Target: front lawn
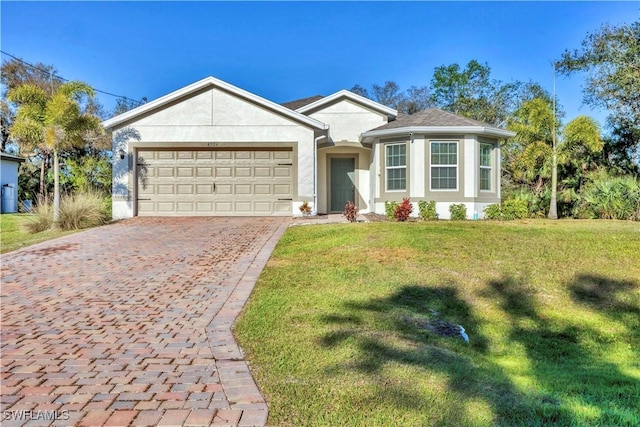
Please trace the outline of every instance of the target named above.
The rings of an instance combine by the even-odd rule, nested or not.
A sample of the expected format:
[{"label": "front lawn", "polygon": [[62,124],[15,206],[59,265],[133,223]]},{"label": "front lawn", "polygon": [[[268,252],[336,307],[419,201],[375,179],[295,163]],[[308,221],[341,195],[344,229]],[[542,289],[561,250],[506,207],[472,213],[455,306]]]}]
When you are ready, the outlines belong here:
[{"label": "front lawn", "polygon": [[[283,235],[234,330],[270,407],[269,425],[304,426],[388,426],[599,425],[632,426],[640,424],[640,223],[605,221],[539,221],[504,223],[490,222],[376,223],[292,227]],[[458,335],[442,336],[437,332],[457,332],[456,325],[462,325],[469,336],[469,345]]]},{"label": "front lawn", "polygon": [[31,245],[55,238],[70,234],[78,230],[69,231],[49,230],[37,233],[30,233],[26,228],[26,226],[33,216],[30,214],[0,214],[0,253],[3,253],[19,249],[23,247]]}]

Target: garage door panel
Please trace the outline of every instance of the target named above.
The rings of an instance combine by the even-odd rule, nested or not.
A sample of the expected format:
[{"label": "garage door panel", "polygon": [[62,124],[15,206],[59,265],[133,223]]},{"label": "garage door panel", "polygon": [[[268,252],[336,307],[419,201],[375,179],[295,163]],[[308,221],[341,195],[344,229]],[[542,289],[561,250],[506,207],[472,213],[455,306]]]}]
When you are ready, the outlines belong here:
[{"label": "garage door panel", "polygon": [[231,178],[232,176],[232,172],[233,168],[231,167],[216,167],[215,170],[215,177],[218,178]]},{"label": "garage door panel", "polygon": [[194,169],[191,167],[178,167],[177,170],[177,176],[181,178],[186,178],[184,177],[190,178],[194,176]]},{"label": "garage door panel", "polygon": [[272,153],[269,151],[256,151],[254,155],[254,158],[257,160],[270,160],[272,157]]},{"label": "garage door panel", "polygon": [[214,152],[210,151],[196,151],[196,159],[199,160],[209,160],[214,158]]},{"label": "garage door panel", "polygon": [[199,195],[208,195],[213,194],[213,185],[211,184],[197,184],[196,187],[196,194]]},{"label": "garage door panel", "polygon": [[256,178],[268,178],[272,176],[272,168],[270,167],[255,167],[254,169],[254,173]]},{"label": "garage door panel", "polygon": [[245,166],[241,167],[235,167],[235,177],[238,178],[250,178],[252,175],[252,168],[248,166],[244,167]]},{"label": "garage door panel", "polygon": [[156,176],[159,178],[173,178],[175,175],[175,171],[173,167],[158,167],[156,170]]},{"label": "garage door panel", "polygon": [[273,168],[273,173],[274,177],[283,178],[291,178],[291,166],[278,166]]},{"label": "garage door panel", "polygon": [[196,167],[196,177],[213,177],[213,167]]},{"label": "garage door panel", "polygon": [[179,195],[191,195],[195,194],[194,187],[194,185],[190,184],[180,184],[176,186],[176,194]]},{"label": "garage door panel", "polygon": [[154,187],[158,187],[156,191],[158,195],[171,195],[175,193],[175,189],[174,185],[170,184],[158,184],[158,185]]},{"label": "garage door panel", "polygon": [[185,149],[183,150],[140,150],[138,154],[138,215],[290,215],[293,190],[293,174],[291,164],[281,164],[291,159],[292,152],[265,149],[249,150],[223,150],[213,149],[207,150]]},{"label": "garage door panel", "polygon": [[176,152],[172,151],[156,151],[152,158],[158,160],[174,160],[176,155]]},{"label": "garage door panel", "polygon": [[275,151],[274,154],[274,159],[277,160],[291,160],[292,158],[292,152],[290,151]]},{"label": "garage door panel", "polygon": [[273,194],[278,196],[282,196],[291,195],[291,186],[288,184],[275,184],[273,187]]},{"label": "garage door panel", "polygon": [[178,213],[182,213],[184,214],[189,213],[193,213],[194,211],[194,206],[195,202],[192,202],[180,201],[176,203],[177,210]]},{"label": "garage door panel", "polygon": [[291,206],[290,202],[284,201],[277,201],[273,203],[274,207],[274,213],[278,214],[291,215]]},{"label": "garage door panel", "polygon": [[231,184],[216,184],[215,189],[214,191],[216,195],[232,195],[233,193],[233,185]]},{"label": "garage door panel", "polygon": [[234,188],[236,196],[237,195],[251,195],[252,191],[252,185],[250,184],[236,184]]},{"label": "garage door panel", "polygon": [[173,213],[175,209],[175,205],[174,202],[170,201],[158,201],[156,205],[156,210],[157,208],[158,213]]}]

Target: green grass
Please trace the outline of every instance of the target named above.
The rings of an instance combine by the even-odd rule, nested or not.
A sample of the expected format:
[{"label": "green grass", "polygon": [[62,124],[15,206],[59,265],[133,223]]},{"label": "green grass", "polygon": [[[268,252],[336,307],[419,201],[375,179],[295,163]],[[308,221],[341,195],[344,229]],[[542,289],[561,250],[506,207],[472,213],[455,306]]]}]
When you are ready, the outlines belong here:
[{"label": "green grass", "polygon": [[0,253],[4,253],[15,250],[41,242],[73,233],[75,231],[60,231],[48,230],[37,233],[30,233],[26,227],[28,223],[33,217],[29,214],[0,214]]},{"label": "green grass", "polygon": [[[393,425],[490,426],[497,425],[538,426],[640,426],[640,224],[611,221],[544,221],[498,222],[380,223],[294,227],[284,233],[234,330],[270,407],[270,425],[301,426],[380,426]],[[439,337],[424,327],[436,318],[464,326],[470,338],[469,344],[457,337]]]}]

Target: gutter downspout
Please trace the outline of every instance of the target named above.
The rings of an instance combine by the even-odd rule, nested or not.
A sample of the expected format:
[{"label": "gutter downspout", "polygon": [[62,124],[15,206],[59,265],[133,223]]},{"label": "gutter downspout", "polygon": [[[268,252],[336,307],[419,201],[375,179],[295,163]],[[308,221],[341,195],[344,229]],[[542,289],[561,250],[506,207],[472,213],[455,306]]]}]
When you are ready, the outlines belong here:
[{"label": "gutter downspout", "polygon": [[327,135],[321,135],[314,139],[313,155],[314,159],[313,161],[314,165],[313,167],[314,181],[314,193],[313,208],[312,215],[316,216],[318,212],[317,206],[318,200],[318,179],[317,172],[318,166],[317,149],[318,149],[317,145],[318,141],[327,137]]}]

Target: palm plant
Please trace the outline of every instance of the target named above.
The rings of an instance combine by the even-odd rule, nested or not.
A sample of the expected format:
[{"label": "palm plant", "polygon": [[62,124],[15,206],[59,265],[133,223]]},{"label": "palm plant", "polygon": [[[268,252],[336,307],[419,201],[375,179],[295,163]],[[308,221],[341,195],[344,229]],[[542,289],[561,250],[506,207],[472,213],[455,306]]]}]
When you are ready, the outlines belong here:
[{"label": "palm plant", "polygon": [[12,126],[10,130],[12,137],[29,150],[38,150],[44,153],[51,153],[54,163],[54,186],[53,227],[57,226],[59,218],[60,195],[59,162],[58,155],[60,151],[68,148],[81,146],[84,142],[83,137],[88,132],[102,132],[100,120],[93,115],[81,112],[80,104],[85,97],[92,97],[95,93],[90,86],[82,82],[72,81],[63,84],[57,88],[53,94],[49,95],[41,88],[32,84],[24,84],[13,89],[7,94],[7,98],[19,106]]}]

